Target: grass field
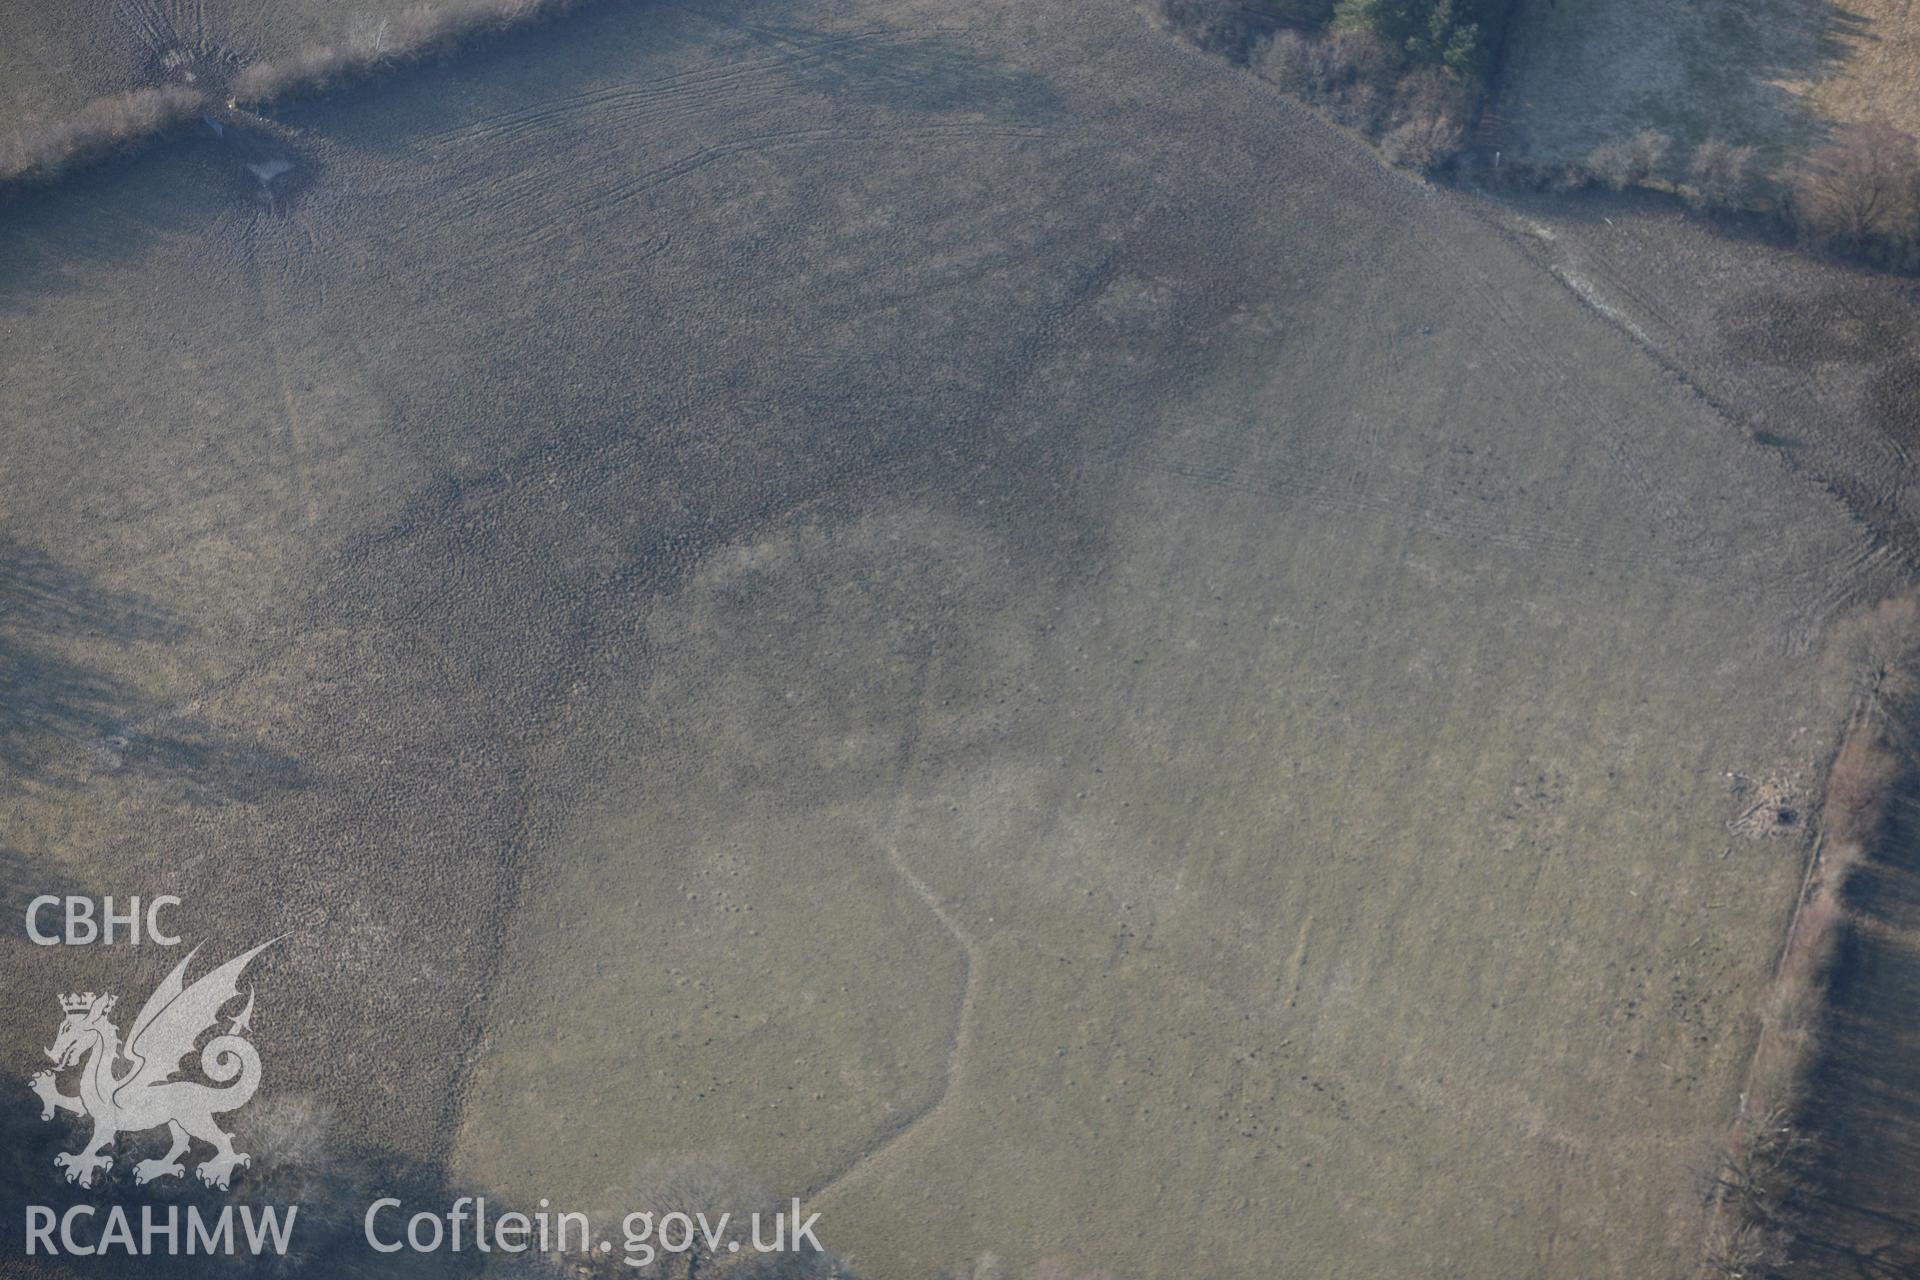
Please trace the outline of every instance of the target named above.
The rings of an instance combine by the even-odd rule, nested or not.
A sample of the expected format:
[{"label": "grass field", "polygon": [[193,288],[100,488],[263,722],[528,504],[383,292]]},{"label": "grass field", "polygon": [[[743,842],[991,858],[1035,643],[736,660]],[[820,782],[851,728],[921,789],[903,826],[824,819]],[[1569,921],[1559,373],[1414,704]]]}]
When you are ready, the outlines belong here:
[{"label": "grass field", "polygon": [[1610,0],[1603,4],[1529,3],[1518,6],[1499,96],[1493,107],[1500,144],[1517,157],[1540,163],[1579,161],[1595,146],[1650,127],[1672,135],[1682,158],[1691,146],[1710,136],[1754,146],[1770,164],[1789,158],[1835,123],[1886,117],[1910,132],[1920,133],[1920,88],[1916,88],[1916,18],[1907,0],[1868,0],[1843,6],[1824,0],[1763,0],[1757,4],[1713,2],[1679,7],[1646,0]]},{"label": "grass field", "polygon": [[[1662,201],[1625,198],[1575,203],[1541,198],[1508,215],[1517,237],[1570,291],[1609,318],[1726,415],[1730,423],[1795,468],[1829,486],[1871,527],[1889,561],[1911,560],[1920,508],[1905,425],[1920,419],[1920,382],[1913,377],[1920,317],[1903,282],[1732,237]],[[1815,1143],[1810,1192],[1798,1202],[1795,1230],[1804,1240],[1788,1274],[1797,1277],[1899,1272],[1917,1263],[1910,1224],[1920,1206],[1920,1156],[1898,1100],[1911,1096],[1911,1056],[1900,1049],[1910,1026],[1901,1014],[1914,982],[1912,840],[1902,806],[1847,900],[1865,921],[1845,953],[1830,1040],[1810,1084],[1804,1131]],[[1897,695],[1892,704],[1896,723],[1911,718]],[[1900,670],[1882,658],[1869,665],[1878,670]]]},{"label": "grass field", "polygon": [[[285,113],[302,186],[269,205],[211,137],[19,201],[0,223],[0,406],[11,425],[0,510],[40,571],[12,584],[3,638],[34,699],[10,727],[7,884],[166,885],[191,903],[182,923],[236,944],[294,930],[263,979],[260,1036],[276,1092],[301,1104],[345,1200],[398,1179],[613,1210],[690,1183],[727,1197],[806,1197],[860,1275],[920,1276],[994,1252],[1021,1274],[1046,1257],[1125,1276],[1654,1276],[1684,1271],[1702,1219],[1693,1166],[1733,1113],[1805,849],[1803,821],[1748,838],[1740,777],[1807,798],[1847,710],[1854,672],[1824,645],[1827,622],[1893,573],[1844,503],[1716,412],[1462,200],[1396,175],[1250,77],[1181,47],[1123,4],[858,2],[604,8],[463,61]],[[24,1073],[49,1022],[45,989],[7,984],[4,1072]],[[55,1140],[36,1128],[10,1142],[21,1194]],[[100,954],[60,973],[104,990],[130,962]],[[12,936],[8,972],[39,972]]]}]

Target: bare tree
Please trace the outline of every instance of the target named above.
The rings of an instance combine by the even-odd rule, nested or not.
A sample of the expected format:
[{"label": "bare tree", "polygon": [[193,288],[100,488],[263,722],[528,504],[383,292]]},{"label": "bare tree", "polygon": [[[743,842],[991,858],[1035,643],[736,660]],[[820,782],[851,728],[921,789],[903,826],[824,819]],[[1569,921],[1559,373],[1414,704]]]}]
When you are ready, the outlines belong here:
[{"label": "bare tree", "polygon": [[1752,146],[1737,146],[1722,138],[1710,137],[1696,147],[1688,163],[1689,190],[1688,201],[1696,207],[1718,209],[1738,207],[1753,195],[1757,153]]},{"label": "bare tree", "polygon": [[1466,82],[1452,72],[1440,67],[1421,67],[1401,77],[1394,89],[1395,105],[1395,122],[1399,123],[1424,115],[1460,120],[1470,115],[1473,103],[1473,94]]},{"label": "bare tree", "polygon": [[1390,162],[1428,173],[1439,167],[1458,154],[1465,136],[1461,126],[1451,118],[1431,113],[1421,113],[1410,118],[1387,133],[1381,142],[1382,150]]},{"label": "bare tree", "polygon": [[1281,31],[1261,46],[1252,59],[1257,73],[1310,102],[1320,104],[1343,101],[1355,95],[1376,95],[1391,82],[1397,66],[1396,57],[1375,38],[1363,32],[1340,31],[1324,36],[1303,35],[1293,31]]},{"label": "bare tree", "polygon": [[1731,1210],[1736,1221],[1761,1226],[1776,1233],[1783,1225],[1783,1207],[1814,1146],[1796,1125],[1789,1110],[1782,1105],[1759,1115],[1749,1113],[1743,1117],[1735,1140],[1712,1148],[1702,1181],[1707,1194]]},{"label": "bare tree", "polygon": [[1624,141],[1616,140],[1596,146],[1587,157],[1586,168],[1597,178],[1609,188],[1617,191],[1625,188],[1633,182],[1631,162],[1627,145]]},{"label": "bare tree", "polygon": [[1589,153],[1587,168],[1601,181],[1615,191],[1645,182],[1663,166],[1671,152],[1672,140],[1668,135],[1653,129],[1644,129],[1625,139],[1602,144]]},{"label": "bare tree", "polygon": [[1916,198],[1920,196],[1920,160],[1914,138],[1882,119],[1847,127],[1805,159],[1792,175],[1793,208],[1803,230],[1813,238],[1859,245],[1878,238],[1900,239],[1913,236]]},{"label": "bare tree", "polygon": [[1567,194],[1584,189],[1592,184],[1594,176],[1586,167],[1576,164],[1568,164],[1559,167],[1548,176],[1546,182],[1548,189],[1558,194]]},{"label": "bare tree", "polygon": [[1190,40],[1203,49],[1237,58],[1245,55],[1261,30],[1267,27],[1267,15],[1261,13],[1258,6],[1235,0],[1155,0],[1155,7],[1161,20],[1172,30]]},{"label": "bare tree", "polygon": [[[633,1211],[651,1215],[649,1225],[661,1254],[660,1275],[679,1275],[685,1280],[697,1280],[722,1261],[695,1225],[703,1214],[712,1223],[724,1212],[743,1222],[749,1212],[771,1203],[770,1193],[740,1166],[720,1158],[697,1156],[670,1162],[652,1158],[639,1166],[622,1190],[625,1204]],[[670,1228],[675,1239],[668,1240]]]},{"label": "bare tree", "polygon": [[1638,131],[1629,141],[1629,150],[1640,182],[1657,174],[1666,164],[1672,152],[1672,138],[1666,133],[1651,128]]},{"label": "bare tree", "polygon": [[1254,70],[1263,78],[1291,92],[1306,96],[1311,60],[1310,39],[1293,30],[1281,30],[1261,46],[1251,60]]},{"label": "bare tree", "polygon": [[1708,1272],[1725,1280],[1767,1280],[1786,1259],[1785,1241],[1776,1233],[1748,1223],[1732,1226],[1716,1226],[1706,1245],[1704,1260]]}]

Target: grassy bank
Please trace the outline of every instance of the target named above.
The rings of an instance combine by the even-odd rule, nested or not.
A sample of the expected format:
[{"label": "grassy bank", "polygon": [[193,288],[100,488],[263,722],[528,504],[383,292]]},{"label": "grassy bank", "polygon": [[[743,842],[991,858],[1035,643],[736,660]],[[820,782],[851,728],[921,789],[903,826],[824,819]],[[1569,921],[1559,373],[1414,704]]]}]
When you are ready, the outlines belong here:
[{"label": "grassy bank", "polygon": [[256,109],[411,63],[450,55],[466,44],[547,20],[580,6],[587,0],[447,0],[418,4],[390,16],[365,18],[355,23],[344,42],[312,45],[289,56],[246,64],[224,78],[151,87],[97,99],[70,118],[42,128],[18,131],[0,142],[0,187],[48,181],[67,171],[152,142],[198,120],[233,108]]},{"label": "grassy bank", "polygon": [[46,128],[17,132],[0,144],[0,184],[49,179],[77,165],[85,164],[134,145],[155,139],[199,118],[211,105],[205,92],[183,85],[138,90],[95,100],[73,117]]},{"label": "grassy bank", "polygon": [[550,19],[580,6],[587,0],[456,0],[450,3],[417,5],[396,15],[360,23],[343,44],[313,46],[287,58],[250,64],[235,75],[229,89],[232,104],[253,109],[302,94],[321,91],[340,81],[370,75],[394,66],[449,54],[470,41]]}]

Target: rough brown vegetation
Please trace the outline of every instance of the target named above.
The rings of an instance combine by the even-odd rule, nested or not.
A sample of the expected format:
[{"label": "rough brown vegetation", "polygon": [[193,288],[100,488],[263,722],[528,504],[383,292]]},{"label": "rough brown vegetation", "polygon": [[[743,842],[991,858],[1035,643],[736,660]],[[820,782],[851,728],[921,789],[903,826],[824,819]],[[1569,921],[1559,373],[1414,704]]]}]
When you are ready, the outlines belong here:
[{"label": "rough brown vegetation", "polygon": [[1436,170],[1459,152],[1463,138],[1463,128],[1452,118],[1432,113],[1421,113],[1406,120],[1389,131],[1381,140],[1382,153],[1393,163],[1423,172]]},{"label": "rough brown vegetation", "polygon": [[1273,30],[1281,16],[1274,9],[1236,0],[1151,0],[1150,10],[1165,27],[1206,50],[1238,58],[1245,57],[1265,35]]},{"label": "rough brown vegetation", "polygon": [[1757,150],[1751,146],[1734,144],[1722,138],[1710,137],[1695,148],[1687,167],[1688,184],[1684,193],[1690,204],[1698,208],[1723,209],[1739,207],[1754,197],[1758,173]]},{"label": "rough brown vegetation", "polygon": [[1657,174],[1671,153],[1672,141],[1668,135],[1649,129],[1640,131],[1628,138],[1601,144],[1590,153],[1586,165],[1594,176],[1614,190],[1644,183]]},{"label": "rough brown vegetation", "polygon": [[1262,45],[1251,60],[1257,74],[1320,109],[1341,124],[1371,135],[1378,127],[1385,104],[1391,101],[1399,66],[1390,51],[1368,34],[1342,31],[1320,36],[1284,30]]},{"label": "rough brown vegetation", "polygon": [[353,24],[344,43],[311,46],[285,58],[257,62],[240,69],[222,90],[177,84],[141,89],[95,100],[73,116],[54,125],[0,139],[0,183],[42,180],[189,123],[221,105],[261,107],[297,94],[322,91],[343,80],[369,74],[397,64],[447,54],[469,40],[556,16],[580,5],[585,0],[450,0],[444,3],[421,3],[389,17],[362,17]]},{"label": "rough brown vegetation", "polygon": [[1785,1256],[1785,1245],[1778,1235],[1748,1222],[1732,1225],[1716,1224],[1705,1254],[1705,1267],[1710,1275],[1728,1280],[1755,1280],[1772,1275]]},{"label": "rough brown vegetation", "polygon": [[1408,69],[1394,51],[1370,33],[1338,29],[1323,35],[1282,30],[1259,47],[1250,60],[1256,73],[1317,108],[1338,123],[1373,139],[1389,162],[1423,173],[1438,171],[1460,154],[1466,137],[1463,122],[1471,114],[1473,94],[1465,79],[1436,65]]},{"label": "rough brown vegetation", "polygon": [[242,106],[264,106],[297,93],[320,91],[341,80],[371,73],[392,65],[444,54],[470,39],[556,16],[578,6],[584,0],[465,0],[459,3],[417,5],[389,18],[366,19],[354,27],[346,44],[315,46],[283,60],[260,62],[246,67],[235,76],[229,91],[233,101]]},{"label": "rough brown vegetation", "polygon": [[45,179],[75,164],[87,161],[195,119],[207,107],[203,93],[181,85],[132,91],[94,101],[75,116],[52,127],[30,133],[15,132],[0,151],[0,181]]}]

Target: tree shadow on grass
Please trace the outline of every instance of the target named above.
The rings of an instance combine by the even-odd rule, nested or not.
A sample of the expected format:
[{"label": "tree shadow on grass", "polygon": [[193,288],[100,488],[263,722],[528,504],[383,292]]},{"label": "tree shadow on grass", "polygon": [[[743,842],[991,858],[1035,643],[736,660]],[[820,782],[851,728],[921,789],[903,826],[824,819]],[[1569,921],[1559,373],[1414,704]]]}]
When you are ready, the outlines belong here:
[{"label": "tree shadow on grass", "polygon": [[300,773],[293,759],[258,745],[231,740],[189,717],[171,716],[129,681],[78,655],[140,644],[162,644],[179,639],[186,629],[179,620],[141,596],[101,588],[37,550],[0,541],[0,793],[25,782],[73,788],[110,774],[163,785],[195,804],[249,801],[300,785]]},{"label": "tree shadow on grass", "polygon": [[[218,175],[233,168],[226,147],[202,125],[191,125],[34,185],[0,190],[0,315],[31,313],[40,296],[80,288],[102,269],[137,266],[155,241],[209,227],[214,214],[232,198]],[[19,337],[33,336],[28,328]]]},{"label": "tree shadow on grass", "polygon": [[1912,1017],[1920,999],[1920,799],[1910,793],[1895,807],[1879,856],[1858,872],[1849,887],[1850,904],[1865,923],[1852,937],[1834,984],[1826,1050],[1809,1090],[1809,1129],[1818,1138],[1819,1162],[1793,1207],[1800,1222],[1797,1276],[1883,1280],[1920,1275],[1920,1026]]}]

